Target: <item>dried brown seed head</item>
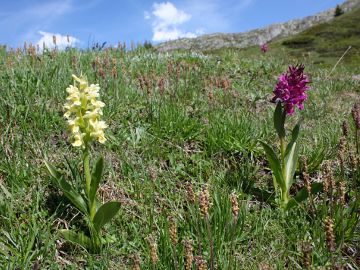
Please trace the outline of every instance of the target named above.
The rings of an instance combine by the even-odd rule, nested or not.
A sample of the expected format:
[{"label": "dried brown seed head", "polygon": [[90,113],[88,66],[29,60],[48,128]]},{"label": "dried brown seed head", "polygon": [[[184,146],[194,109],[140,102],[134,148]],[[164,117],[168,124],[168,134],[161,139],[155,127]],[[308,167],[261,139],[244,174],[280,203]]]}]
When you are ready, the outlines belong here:
[{"label": "dried brown seed head", "polygon": [[326,244],[330,252],[334,252],[335,250],[335,237],[333,229],[333,221],[330,217],[326,217],[325,222],[325,228]]},{"label": "dried brown seed head", "polygon": [[176,247],[178,240],[177,227],[176,223],[175,218],[171,216],[168,220],[169,220],[169,232],[171,243],[172,243],[173,247]]},{"label": "dried brown seed head", "polygon": [[309,243],[304,243],[302,250],[303,252],[303,265],[304,269],[311,269],[312,263],[312,245]]},{"label": "dried brown seed head", "polygon": [[207,270],[207,263],[205,259],[202,256],[198,255],[200,256],[196,256],[195,259],[195,263],[197,268],[195,269],[200,270]]},{"label": "dried brown seed head", "polygon": [[153,235],[149,235],[147,238],[148,242],[150,246],[150,255],[151,261],[153,265],[156,265],[159,259],[157,253],[157,244],[155,239]]},{"label": "dried brown seed head", "polygon": [[140,256],[138,254],[134,254],[132,259],[133,261],[133,270],[141,270],[140,264],[141,264]]},{"label": "dried brown seed head", "polygon": [[238,218],[239,210],[238,199],[235,193],[233,193],[230,195],[230,199],[232,208],[232,212],[234,220],[237,220]]},{"label": "dried brown seed head", "polygon": [[347,121],[343,121],[342,125],[342,129],[343,135],[344,137],[348,137],[349,131],[349,127]]},{"label": "dried brown seed head", "polygon": [[360,128],[360,112],[359,114],[360,109],[358,103],[355,103],[352,109],[351,114],[352,112],[352,117],[355,124],[357,130],[359,130]]},{"label": "dried brown seed head", "polygon": [[206,217],[208,216],[208,212],[210,205],[210,197],[208,189],[206,185],[204,185],[199,195],[200,215],[201,214],[202,217]]},{"label": "dried brown seed head", "polygon": [[186,239],[183,241],[185,252],[185,270],[191,270],[192,268],[194,258],[193,255],[193,243],[190,239]]},{"label": "dried brown seed head", "polygon": [[186,190],[187,198],[190,203],[194,204],[196,200],[196,197],[191,182],[187,182],[186,185]]},{"label": "dried brown seed head", "polygon": [[345,206],[346,202],[345,200],[346,190],[346,184],[344,180],[339,183],[339,203],[343,206]]}]

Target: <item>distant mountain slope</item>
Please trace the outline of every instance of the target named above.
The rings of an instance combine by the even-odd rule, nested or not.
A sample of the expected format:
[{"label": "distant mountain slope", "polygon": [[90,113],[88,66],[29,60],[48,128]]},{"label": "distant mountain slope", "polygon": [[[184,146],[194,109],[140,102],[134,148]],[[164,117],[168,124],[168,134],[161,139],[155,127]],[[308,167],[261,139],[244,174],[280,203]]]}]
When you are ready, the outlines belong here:
[{"label": "distant mountain slope", "polygon": [[[156,48],[160,51],[168,51],[181,49],[190,50],[196,50],[205,51],[216,50],[224,48],[245,48],[250,46],[257,45],[276,39],[288,37],[301,32],[314,26],[332,20],[334,17],[334,13],[335,7],[317,14],[313,16],[309,16],[302,19],[291,20],[285,23],[274,24],[264,28],[252,30],[248,32],[228,34],[220,33],[205,35],[195,38],[186,38],[165,42],[157,45]],[[360,0],[348,0],[341,5],[342,10],[348,12],[355,9],[360,6]]]},{"label": "distant mountain slope", "polygon": [[[327,22],[319,24],[293,36],[285,38],[277,39],[269,43],[269,50],[266,55],[270,57],[286,57],[298,61],[309,61],[315,64],[333,66],[346,51],[346,54],[341,61],[341,65],[345,65],[360,70],[360,7],[359,7]],[[233,50],[238,50],[239,56],[250,57],[261,57],[262,54],[258,45]],[[211,50],[207,52],[215,53],[221,55],[226,49]]]},{"label": "distant mountain slope", "polygon": [[343,61],[350,63],[351,62],[359,67],[360,67],[360,7],[333,19],[331,21],[314,26],[294,36],[273,42],[270,46],[271,46],[273,50],[287,50],[292,56],[300,56],[308,54],[311,54],[313,61],[321,63],[332,63],[337,60],[347,51]]}]

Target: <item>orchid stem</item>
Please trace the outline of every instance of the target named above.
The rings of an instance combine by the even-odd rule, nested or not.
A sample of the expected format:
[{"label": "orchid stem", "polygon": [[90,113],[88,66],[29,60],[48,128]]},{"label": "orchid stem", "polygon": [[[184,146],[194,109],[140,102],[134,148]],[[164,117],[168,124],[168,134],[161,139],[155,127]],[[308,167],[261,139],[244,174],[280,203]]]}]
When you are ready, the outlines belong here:
[{"label": "orchid stem", "polygon": [[95,215],[96,209],[95,204],[95,200],[93,201],[90,200],[90,196],[91,180],[90,161],[90,156],[88,148],[88,146],[86,146],[86,147],[83,153],[84,153],[84,159],[83,157],[84,166],[84,170],[86,185],[86,194],[88,198],[89,201],[88,204],[90,215],[90,220],[92,221]]},{"label": "orchid stem", "polygon": [[90,167],[90,157],[89,152],[87,147],[86,147],[83,153],[84,153],[83,161],[84,163],[84,170],[86,185],[86,193],[88,197],[90,193],[91,180]]}]

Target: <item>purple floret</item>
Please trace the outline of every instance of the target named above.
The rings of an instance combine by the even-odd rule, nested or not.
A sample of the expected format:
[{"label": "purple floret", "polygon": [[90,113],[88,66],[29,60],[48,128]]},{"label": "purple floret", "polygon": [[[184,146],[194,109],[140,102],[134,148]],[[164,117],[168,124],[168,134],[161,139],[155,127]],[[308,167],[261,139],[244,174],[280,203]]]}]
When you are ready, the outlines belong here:
[{"label": "purple floret", "polygon": [[264,53],[266,53],[268,50],[268,46],[265,42],[265,44],[262,44],[260,47],[261,51]]},{"label": "purple floret", "polygon": [[301,64],[296,66],[289,66],[287,73],[281,74],[279,77],[278,82],[273,92],[274,96],[272,100],[274,102],[282,102],[288,115],[293,115],[295,106],[297,106],[301,111],[304,107],[303,103],[307,98],[306,91],[310,89],[309,85],[310,81],[308,79],[307,75],[303,73],[305,67]]}]

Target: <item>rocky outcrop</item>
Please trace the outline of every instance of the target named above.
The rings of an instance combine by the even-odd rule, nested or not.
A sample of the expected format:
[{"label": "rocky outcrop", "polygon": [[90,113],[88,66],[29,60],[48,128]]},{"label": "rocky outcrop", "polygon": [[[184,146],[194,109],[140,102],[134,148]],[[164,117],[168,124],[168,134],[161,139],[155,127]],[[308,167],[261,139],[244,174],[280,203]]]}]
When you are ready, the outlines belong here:
[{"label": "rocky outcrop", "polygon": [[[276,38],[280,38],[293,35],[303,31],[317,24],[329,21],[334,18],[334,14],[335,8],[333,8],[319,13],[315,15],[306,17],[302,19],[293,20],[283,23],[273,24],[266,27],[242,33],[234,33],[230,34],[218,33],[204,35],[194,38],[184,38],[166,42],[156,45],[157,50],[163,52],[181,49],[190,50],[197,50],[201,51],[210,50],[214,50],[224,48],[243,48],[255,45],[259,45],[270,41]],[[348,0],[341,5],[342,10],[346,12],[356,8],[360,7],[360,0]]]}]

